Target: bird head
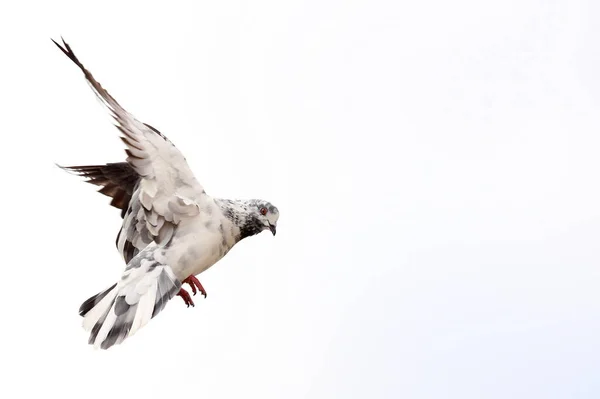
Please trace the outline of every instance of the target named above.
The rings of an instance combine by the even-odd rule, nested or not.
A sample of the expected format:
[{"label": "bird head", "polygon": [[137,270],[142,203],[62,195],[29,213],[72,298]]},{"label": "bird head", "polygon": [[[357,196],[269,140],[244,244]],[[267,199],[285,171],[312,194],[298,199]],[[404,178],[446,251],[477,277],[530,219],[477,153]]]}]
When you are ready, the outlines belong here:
[{"label": "bird head", "polygon": [[267,201],[257,199],[245,200],[237,200],[219,199],[218,202],[223,210],[224,216],[230,219],[240,230],[239,232],[238,241],[247,237],[253,236],[263,231],[268,230],[274,235],[276,234],[277,223],[279,218],[279,212],[277,208]]},{"label": "bird head", "polygon": [[279,213],[277,208],[269,202],[262,200],[256,200],[252,202],[250,211],[255,215],[253,215],[262,227],[262,231],[269,230],[275,236],[276,232],[277,222],[279,217]]}]

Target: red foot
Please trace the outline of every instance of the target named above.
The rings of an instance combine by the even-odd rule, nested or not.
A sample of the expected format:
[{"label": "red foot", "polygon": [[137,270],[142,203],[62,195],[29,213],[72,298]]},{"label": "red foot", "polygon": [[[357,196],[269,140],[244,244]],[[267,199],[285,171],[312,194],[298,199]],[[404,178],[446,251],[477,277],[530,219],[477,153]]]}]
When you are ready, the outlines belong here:
[{"label": "red foot", "polygon": [[193,301],[192,300],[190,295],[185,289],[181,288],[177,295],[182,297],[182,298],[187,306],[188,307],[191,305],[193,307],[195,306]]},{"label": "red foot", "polygon": [[198,279],[193,275],[192,275],[182,281],[184,282],[182,283],[187,283],[191,288],[194,296],[197,292],[196,287],[206,299],[207,295],[207,294],[205,290]]}]

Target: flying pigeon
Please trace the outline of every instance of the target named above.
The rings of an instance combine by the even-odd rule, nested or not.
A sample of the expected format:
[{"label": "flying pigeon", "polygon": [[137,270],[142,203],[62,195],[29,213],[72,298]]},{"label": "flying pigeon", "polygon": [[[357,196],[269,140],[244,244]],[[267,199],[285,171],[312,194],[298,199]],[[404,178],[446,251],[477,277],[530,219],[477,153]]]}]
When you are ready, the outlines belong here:
[{"label": "flying pigeon", "polygon": [[[88,176],[92,179],[107,179],[102,190],[113,198],[113,205],[122,209],[123,224],[117,240],[117,245],[127,264],[118,282],[85,301],[79,309],[84,329],[90,333],[88,343],[97,348],[108,349],[132,335],[163,309],[168,301],[178,294],[184,281],[195,285],[195,277],[213,265],[229,252],[234,245],[243,239],[268,230],[275,236],[279,210],[270,203],[261,199],[241,200],[222,199],[209,196],[194,176],[181,152],[159,131],[137,119],[121,107],[82,64],[67,43],[62,39],[62,45],[53,40],[60,50],[80,68],[93,91],[110,113],[122,135],[121,139],[126,145],[127,163],[109,164],[100,168],[88,167]],[[109,177],[100,177],[107,172]]]}]

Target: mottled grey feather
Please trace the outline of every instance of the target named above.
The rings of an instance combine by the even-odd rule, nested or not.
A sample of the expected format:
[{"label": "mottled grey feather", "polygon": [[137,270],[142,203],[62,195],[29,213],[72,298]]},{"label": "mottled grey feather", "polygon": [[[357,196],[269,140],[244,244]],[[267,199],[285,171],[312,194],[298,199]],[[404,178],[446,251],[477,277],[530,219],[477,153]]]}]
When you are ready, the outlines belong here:
[{"label": "mottled grey feather", "polygon": [[91,297],[82,303],[82,304],[79,309],[79,312],[80,316],[84,316],[110,292],[116,285],[116,283],[109,288]]},{"label": "mottled grey feather", "polygon": [[[91,329],[89,342],[104,349],[106,349],[123,341],[131,331],[138,311],[142,312],[150,318],[156,316],[166,305],[169,300],[175,296],[181,287],[181,283],[175,276],[170,267],[158,261],[155,257],[160,251],[157,246],[153,248],[144,250],[130,261],[124,272],[121,280],[118,284],[115,293],[116,297],[110,303],[106,303],[106,310],[98,319]],[[145,301],[145,307],[140,307],[141,301]],[[94,319],[89,320],[92,324]]]}]

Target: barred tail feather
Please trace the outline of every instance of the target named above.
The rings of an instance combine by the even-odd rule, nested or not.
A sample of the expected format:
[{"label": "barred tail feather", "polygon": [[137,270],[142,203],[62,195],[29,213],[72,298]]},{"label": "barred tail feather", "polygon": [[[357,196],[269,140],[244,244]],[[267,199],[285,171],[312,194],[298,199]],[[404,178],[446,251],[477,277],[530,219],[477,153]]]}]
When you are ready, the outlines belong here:
[{"label": "barred tail feather", "polygon": [[106,290],[99,293],[93,296],[88,299],[80,306],[79,311],[80,316],[84,316],[93,308],[116,287],[116,283]]},{"label": "barred tail feather", "polygon": [[84,317],[83,324],[84,329],[90,332],[89,343],[97,348],[106,349],[120,343],[125,339],[134,334],[164,308],[167,302],[176,295],[181,286],[181,282],[177,279],[170,267],[157,262],[143,252],[131,261],[119,283],[89,299],[81,305],[80,312]]}]

